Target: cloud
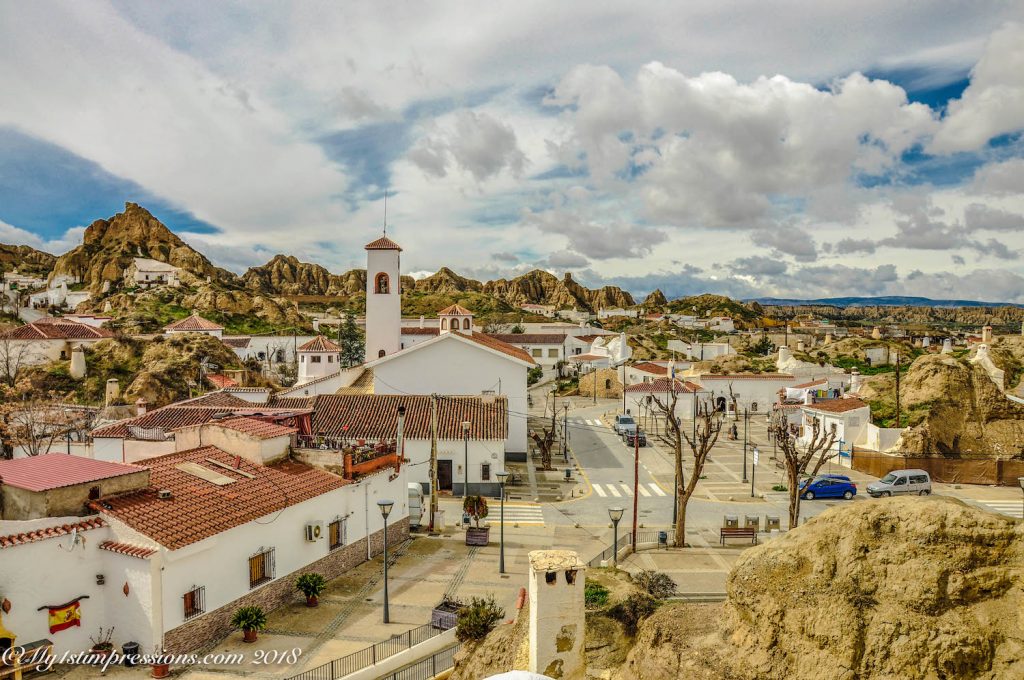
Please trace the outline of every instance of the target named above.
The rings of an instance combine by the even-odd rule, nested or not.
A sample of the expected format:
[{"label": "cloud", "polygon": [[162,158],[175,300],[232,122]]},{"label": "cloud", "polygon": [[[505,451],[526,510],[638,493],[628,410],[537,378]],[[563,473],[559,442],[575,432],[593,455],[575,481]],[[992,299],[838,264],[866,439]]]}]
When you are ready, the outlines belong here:
[{"label": "cloud", "polygon": [[818,256],[816,244],[813,237],[804,229],[791,225],[779,225],[751,233],[751,239],[755,245],[770,248],[779,253],[793,256],[798,261],[806,262],[816,260]]},{"label": "cloud", "polygon": [[496,252],[491,254],[491,258],[497,261],[513,264],[518,263],[520,259],[516,254],[509,252]]},{"label": "cloud", "polygon": [[876,249],[876,243],[870,239],[858,239],[846,238],[836,242],[833,248],[833,252],[839,255],[854,254],[858,253],[871,254],[875,253]]},{"label": "cloud", "polygon": [[1020,233],[1024,228],[1024,215],[990,207],[984,204],[972,203],[964,209],[964,226],[969,231],[994,231]]},{"label": "cloud", "polygon": [[1024,194],[1024,158],[1014,158],[1005,161],[992,163],[979,167],[974,176],[971,188],[977,193],[997,195],[1015,195]]},{"label": "cloud", "polygon": [[960,266],[964,266],[966,263],[965,258],[959,255],[953,255],[951,259],[955,265]]},{"label": "cloud", "polygon": [[453,166],[469,173],[477,182],[481,182],[507,168],[517,178],[522,172],[527,160],[518,146],[515,131],[509,126],[485,112],[463,110],[456,113],[451,129],[439,129],[425,136],[409,153],[409,159],[430,175],[437,177],[445,177]]},{"label": "cloud", "polygon": [[975,150],[982,147],[992,138],[1024,128],[1024,25],[1012,23],[991,34],[984,54],[972,70],[970,85],[959,99],[948,103],[947,113],[928,148],[932,153],[950,153]]},{"label": "cloud", "polygon": [[541,213],[527,212],[523,221],[532,225],[545,234],[556,234],[566,237],[570,250],[587,257],[596,259],[639,258],[652,252],[655,246],[668,240],[666,234],[660,229],[618,222],[610,223],[601,223],[573,210],[552,209]]},{"label": "cloud", "polygon": [[785,274],[788,269],[788,265],[783,261],[776,258],[761,256],[750,256],[750,257],[735,259],[731,264],[731,268],[739,274],[753,276],[753,277],[774,276]]},{"label": "cloud", "polygon": [[86,227],[75,227],[67,230],[64,235],[56,239],[43,239],[31,232],[14,226],[0,220],[0,243],[16,245],[25,245],[51,254],[60,255],[72,249],[81,243]]}]

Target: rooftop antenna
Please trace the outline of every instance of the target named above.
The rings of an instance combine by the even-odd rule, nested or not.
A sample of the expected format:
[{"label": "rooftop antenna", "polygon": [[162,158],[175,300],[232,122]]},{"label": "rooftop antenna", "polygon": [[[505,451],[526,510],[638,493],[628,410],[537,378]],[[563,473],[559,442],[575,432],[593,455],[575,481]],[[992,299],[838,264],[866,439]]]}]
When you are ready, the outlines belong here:
[{"label": "rooftop antenna", "polygon": [[385,188],[384,199],[384,212],[383,229],[383,233],[386,237],[387,221],[387,202],[388,192]]}]

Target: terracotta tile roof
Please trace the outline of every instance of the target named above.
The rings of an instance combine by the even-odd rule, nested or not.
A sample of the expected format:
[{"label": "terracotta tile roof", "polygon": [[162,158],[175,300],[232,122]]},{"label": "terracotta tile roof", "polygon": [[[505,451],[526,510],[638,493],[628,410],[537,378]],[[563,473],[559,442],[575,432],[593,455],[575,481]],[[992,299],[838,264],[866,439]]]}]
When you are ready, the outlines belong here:
[{"label": "terracotta tile roof", "polygon": [[104,541],[97,546],[103,550],[141,559],[145,559],[158,551],[154,549],[146,547],[112,541]]},{"label": "terracotta tile roof", "polygon": [[231,378],[222,374],[218,374],[207,374],[205,377],[209,382],[219,389],[223,389],[229,387],[238,387],[238,382]]},{"label": "terracotta tile roof", "polygon": [[370,250],[396,250],[400,251],[402,250],[400,246],[386,236],[383,236],[367,244],[363,249]]},{"label": "terracotta tile roof", "polygon": [[[664,377],[649,382],[637,383],[626,387],[625,391],[629,393],[640,393],[644,394],[653,393],[667,393],[669,390],[670,378]],[[698,385],[688,381],[684,381],[677,378],[674,382],[674,391],[677,393],[694,393],[703,389]]]},{"label": "terracotta tile roof", "polygon": [[0,483],[10,486],[38,492],[141,472],[143,468],[132,465],[57,453],[7,460],[0,460]]},{"label": "terracotta tile roof", "polygon": [[[413,439],[430,439],[431,399],[428,395],[375,395],[322,395],[315,398],[312,428],[314,433],[338,437],[361,438],[372,440],[397,436],[397,409],[399,405],[406,406],[405,435]],[[437,410],[438,438],[461,440],[463,436],[461,422],[471,422],[470,439],[503,440],[508,436],[507,400],[503,397],[450,396],[439,399]]]},{"label": "terracotta tile roof", "polygon": [[242,406],[227,407],[204,405],[183,405],[173,404],[147,413],[141,416],[116,422],[93,430],[91,434],[92,438],[135,438],[135,434],[141,430],[148,430],[168,432],[183,428],[202,424],[213,420],[216,415],[226,413],[234,415],[254,416],[258,414],[274,418],[289,418],[304,412],[308,412],[308,408],[286,408],[255,404],[238,399]]},{"label": "terracotta tile roof", "polygon": [[329,374],[280,390],[279,394],[286,396],[301,392],[307,387],[318,384],[337,379],[343,371],[339,370]]},{"label": "terracotta tile roof", "polygon": [[437,312],[439,316],[444,315],[457,315],[468,316],[473,315],[473,312],[457,304],[453,304]]},{"label": "terracotta tile roof", "polygon": [[474,342],[482,346],[490,348],[526,362],[533,366],[537,364],[528,353],[520,348],[502,341],[483,333],[474,333],[471,335],[466,335],[460,332],[452,331],[453,334]]},{"label": "terracotta tile roof", "polygon": [[840,398],[820,402],[810,405],[803,405],[802,408],[808,410],[832,413],[842,413],[862,408],[868,407],[868,404],[857,398]]},{"label": "terracotta tile roof", "polygon": [[439,335],[440,329],[436,327],[404,327],[400,330],[402,335]]},{"label": "terracotta tile roof", "polygon": [[793,389],[805,389],[828,383],[827,377],[821,379],[813,380],[813,381],[792,386],[790,387]]},{"label": "terracotta tile roof", "polygon": [[40,528],[27,532],[0,536],[0,549],[62,536],[70,534],[76,530],[80,532],[105,527],[106,523],[101,517],[92,517],[78,522],[56,526]]},{"label": "terracotta tile roof", "polygon": [[228,347],[234,349],[243,349],[248,347],[251,342],[251,337],[222,337],[221,342]]},{"label": "terracotta tile roof", "polygon": [[648,362],[642,362],[632,366],[633,369],[652,374],[666,376],[668,375],[667,367]]},{"label": "terracotta tile roof", "polygon": [[217,390],[194,398],[173,403],[167,407],[197,406],[220,407],[249,407],[253,404],[224,390]]},{"label": "terracotta tile roof", "polygon": [[96,340],[113,337],[113,333],[107,329],[94,327],[86,324],[71,320],[59,318],[44,318],[0,334],[0,338],[14,340]]},{"label": "terracotta tile roof", "polygon": [[708,380],[790,380],[795,379],[794,375],[773,373],[763,373],[761,374],[703,374],[699,377],[701,381]]},{"label": "terracotta tile roof", "polygon": [[172,323],[164,327],[164,331],[190,332],[223,330],[223,326],[218,325],[195,314],[188,317]]},{"label": "terracotta tile roof", "polygon": [[288,436],[296,432],[298,428],[286,426],[249,417],[240,416],[213,421],[215,425],[243,433],[258,439],[269,439],[282,436]]},{"label": "terracotta tile roof", "polygon": [[[103,498],[90,505],[99,512],[115,518],[172,551],[343,487],[350,482],[320,469],[289,461],[271,466],[257,465],[211,446],[207,446],[149,459],[144,462],[151,472],[151,484],[147,490]],[[183,462],[195,463],[236,480],[230,484],[218,486],[177,468]],[[252,476],[236,475],[220,466],[211,466],[207,458],[238,469]],[[159,499],[157,490],[170,490],[172,498]]]},{"label": "terracotta tile roof", "polygon": [[374,394],[374,370],[371,368],[366,368],[356,379],[351,385],[340,389],[335,393],[339,394]]},{"label": "terracotta tile roof", "polygon": [[600,360],[609,360],[610,356],[599,354],[585,353],[587,354],[571,355],[567,358],[571,361],[582,362]]},{"label": "terracotta tile roof", "polygon": [[308,410],[312,409],[314,397],[291,397],[272,395],[267,403],[267,408],[285,409]]},{"label": "terracotta tile roof", "polygon": [[510,344],[519,345],[525,344],[530,345],[540,344],[557,345],[561,345],[565,343],[566,334],[524,334],[490,334],[490,337]]},{"label": "terracotta tile roof", "polygon": [[599,338],[606,337],[606,335],[592,334],[587,335],[582,335],[574,336],[576,339],[589,344],[595,342],[593,341]]},{"label": "terracotta tile roof", "polygon": [[298,351],[317,352],[340,352],[341,347],[332,341],[321,335],[319,335],[298,347]]}]

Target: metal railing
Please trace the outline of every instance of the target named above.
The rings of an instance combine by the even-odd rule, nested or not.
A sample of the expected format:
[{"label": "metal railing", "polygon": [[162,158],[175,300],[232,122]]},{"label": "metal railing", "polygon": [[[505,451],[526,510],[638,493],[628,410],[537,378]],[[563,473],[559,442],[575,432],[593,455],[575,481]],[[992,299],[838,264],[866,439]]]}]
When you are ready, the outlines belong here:
[{"label": "metal railing", "polygon": [[[668,529],[638,529],[637,534],[637,546],[651,544],[669,546],[675,546],[673,532]],[[600,567],[602,562],[611,562],[614,551],[614,546],[610,545],[587,562],[588,567]],[[618,544],[619,552],[632,544],[632,532],[628,531],[619,537]],[[661,533],[665,534],[665,542],[661,540]]]},{"label": "metal railing", "polygon": [[445,632],[446,629],[437,627],[431,624],[425,624],[345,656],[290,677],[288,680],[336,680],[371,666]]},{"label": "metal railing", "polygon": [[381,680],[428,680],[449,669],[454,668],[454,658],[460,649],[462,644],[457,644],[435,654],[430,657],[382,678]]}]

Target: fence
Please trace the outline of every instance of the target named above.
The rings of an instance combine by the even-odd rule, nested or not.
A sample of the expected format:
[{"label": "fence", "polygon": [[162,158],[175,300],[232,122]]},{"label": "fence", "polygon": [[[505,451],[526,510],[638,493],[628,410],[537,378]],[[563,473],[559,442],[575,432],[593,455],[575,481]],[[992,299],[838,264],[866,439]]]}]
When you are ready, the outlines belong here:
[{"label": "fence", "polygon": [[288,680],[336,680],[371,666],[445,632],[446,629],[436,627],[431,624],[425,624],[363,649],[288,678]]},{"label": "fence", "polygon": [[1019,477],[1024,476],[1024,461],[1018,460],[975,459],[914,456],[884,455],[872,455],[855,452],[852,461],[853,469],[875,477],[882,477],[893,470],[906,469],[921,469],[928,472],[933,481],[941,483],[954,483],[1017,486]]},{"label": "fence", "polygon": [[454,668],[454,658],[460,649],[462,644],[456,645],[441,651],[417,663],[383,677],[381,680],[428,680],[449,669]]},{"label": "fence", "polygon": [[[658,529],[638,529],[637,534],[637,546],[646,545],[663,545],[667,546],[674,545],[674,538],[671,531]],[[600,567],[603,562],[612,562],[612,557],[615,550],[613,546],[608,546],[589,561],[586,566],[593,567]],[[632,544],[632,532],[627,532],[619,537],[618,544],[618,550],[620,554],[623,550]],[[665,534],[665,543],[661,541],[661,533]]]}]

